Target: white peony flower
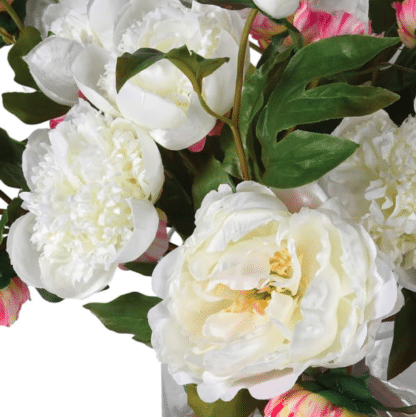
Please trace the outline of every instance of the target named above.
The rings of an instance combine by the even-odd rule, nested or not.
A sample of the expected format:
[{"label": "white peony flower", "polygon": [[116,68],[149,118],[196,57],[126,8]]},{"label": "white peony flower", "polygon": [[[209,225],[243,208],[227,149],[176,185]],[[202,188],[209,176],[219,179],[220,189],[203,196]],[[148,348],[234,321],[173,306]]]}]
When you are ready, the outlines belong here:
[{"label": "white peony flower", "polygon": [[267,14],[272,17],[278,19],[286,17],[291,15],[298,9],[300,0],[253,0],[256,5],[259,9]]},{"label": "white peony flower", "polygon": [[370,234],[381,250],[389,255],[395,265],[409,271],[407,275],[401,274],[401,284],[411,289],[416,289],[414,269],[416,265],[416,118],[410,117],[398,128],[383,109],[368,116],[345,118],[333,133],[333,135],[347,138],[361,145],[353,155],[325,176],[319,181],[330,197],[338,197],[345,206],[353,219],[361,223]]},{"label": "white peony flower", "polygon": [[240,389],[248,388],[254,397],[268,399],[291,388],[300,374],[309,366],[341,367],[353,364],[361,360],[372,346],[381,318],[391,311],[397,299],[397,284],[388,258],[378,250],[367,232],[354,222],[340,218],[341,208],[329,200],[317,209],[304,207],[292,215],[270,189],[251,181],[239,185],[235,194],[225,185],[207,195],[196,215],[196,229],[183,245],[164,257],[153,272],[153,291],[164,300],[149,311],[149,322],[152,328],[152,343],[161,361],[168,364],[170,372],[178,384],[196,383],[202,401],[212,402],[220,398],[225,401],[231,400]]},{"label": "white peony flower", "polygon": [[159,196],[163,182],[163,169],[159,152],[155,144],[147,134],[123,119],[115,119],[101,114],[82,100],[67,115],[66,119],[53,130],[45,129],[35,131],[29,138],[28,144],[23,154],[23,171],[31,192],[21,193],[25,207],[29,212],[12,224],[7,243],[7,250],[16,273],[26,283],[49,291],[62,297],[84,298],[102,289],[109,283],[118,264],[134,260],[146,250],[155,237],[159,221],[157,212],[153,204]]},{"label": "white peony flower", "polygon": [[[25,58],[31,72],[43,92],[56,101],[65,104],[75,101],[78,89],[98,108],[115,116],[121,114],[149,131],[152,138],[165,147],[173,150],[184,149],[204,138],[216,124],[216,119],[204,111],[190,82],[182,72],[167,60],[162,60],[128,80],[117,95],[115,85],[115,72],[117,57],[126,52],[132,53],[141,48],[154,48],[164,52],[185,45],[191,50],[206,58],[230,57],[230,61],[203,80],[203,97],[213,111],[221,115],[229,111],[233,104],[236,76],[238,48],[244,22],[238,12],[193,2],[192,8],[185,7],[178,0],[130,1],[90,0],[88,4],[88,30],[79,34],[71,31],[71,19],[60,17],[49,25],[59,29],[57,36],[46,39],[33,49]],[[44,14],[50,16],[51,5]]]}]

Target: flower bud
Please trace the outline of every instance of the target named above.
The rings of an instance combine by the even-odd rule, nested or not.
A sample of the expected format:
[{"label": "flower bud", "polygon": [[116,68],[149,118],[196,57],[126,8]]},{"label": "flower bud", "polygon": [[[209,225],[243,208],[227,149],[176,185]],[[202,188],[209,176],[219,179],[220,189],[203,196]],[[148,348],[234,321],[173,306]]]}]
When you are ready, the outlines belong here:
[{"label": "flower bud", "polygon": [[10,282],[8,286],[0,290],[0,325],[9,327],[12,324],[17,320],[20,309],[23,303],[29,299],[30,299],[30,294],[27,285],[23,282],[17,277],[14,277]]},{"label": "flower bud", "polygon": [[402,41],[406,47],[410,48],[414,48],[416,45],[416,37],[415,33],[416,27],[416,0],[406,0],[402,3],[398,2],[393,3],[392,6],[396,11],[396,18],[399,26],[398,33]]}]

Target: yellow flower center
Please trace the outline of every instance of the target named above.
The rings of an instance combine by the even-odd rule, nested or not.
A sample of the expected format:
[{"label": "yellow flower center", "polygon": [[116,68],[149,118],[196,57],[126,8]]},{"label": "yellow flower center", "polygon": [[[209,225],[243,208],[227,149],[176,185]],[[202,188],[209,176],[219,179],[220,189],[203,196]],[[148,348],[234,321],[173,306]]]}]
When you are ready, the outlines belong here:
[{"label": "yellow flower center", "polygon": [[288,250],[285,248],[280,251],[275,252],[273,256],[269,259],[270,267],[270,274],[279,276],[283,278],[291,278],[293,271],[291,257]]}]

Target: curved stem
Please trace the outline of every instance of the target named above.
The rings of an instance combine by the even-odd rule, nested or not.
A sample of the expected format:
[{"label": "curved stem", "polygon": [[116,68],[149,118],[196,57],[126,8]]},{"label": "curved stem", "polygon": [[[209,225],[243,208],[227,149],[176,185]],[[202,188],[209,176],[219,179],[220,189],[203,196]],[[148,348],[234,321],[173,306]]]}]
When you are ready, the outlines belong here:
[{"label": "curved stem", "polygon": [[8,204],[10,204],[12,201],[12,199],[8,196],[1,190],[0,191],[0,198]]},{"label": "curved stem", "polygon": [[22,22],[21,20],[13,8],[8,4],[6,0],[0,0],[0,2],[3,6],[5,10],[10,16],[15,23],[19,30],[20,31],[22,31],[24,27]]}]

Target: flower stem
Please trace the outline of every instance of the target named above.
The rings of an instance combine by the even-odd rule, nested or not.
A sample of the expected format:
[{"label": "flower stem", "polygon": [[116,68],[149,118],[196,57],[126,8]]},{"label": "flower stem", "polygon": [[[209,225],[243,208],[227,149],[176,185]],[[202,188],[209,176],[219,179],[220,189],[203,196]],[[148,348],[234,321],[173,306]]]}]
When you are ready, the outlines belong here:
[{"label": "flower stem", "polygon": [[0,27],[0,36],[3,40],[6,45],[8,45],[16,43],[14,36],[13,36],[4,29],[5,28]]},{"label": "flower stem", "polygon": [[8,4],[6,0],[0,0],[0,2],[3,6],[5,10],[10,16],[15,23],[19,30],[20,31],[22,31],[24,27],[22,22],[21,20],[13,8]]},{"label": "flower stem", "polygon": [[8,204],[10,204],[12,201],[12,199],[5,194],[1,189],[0,191],[0,198]]}]

